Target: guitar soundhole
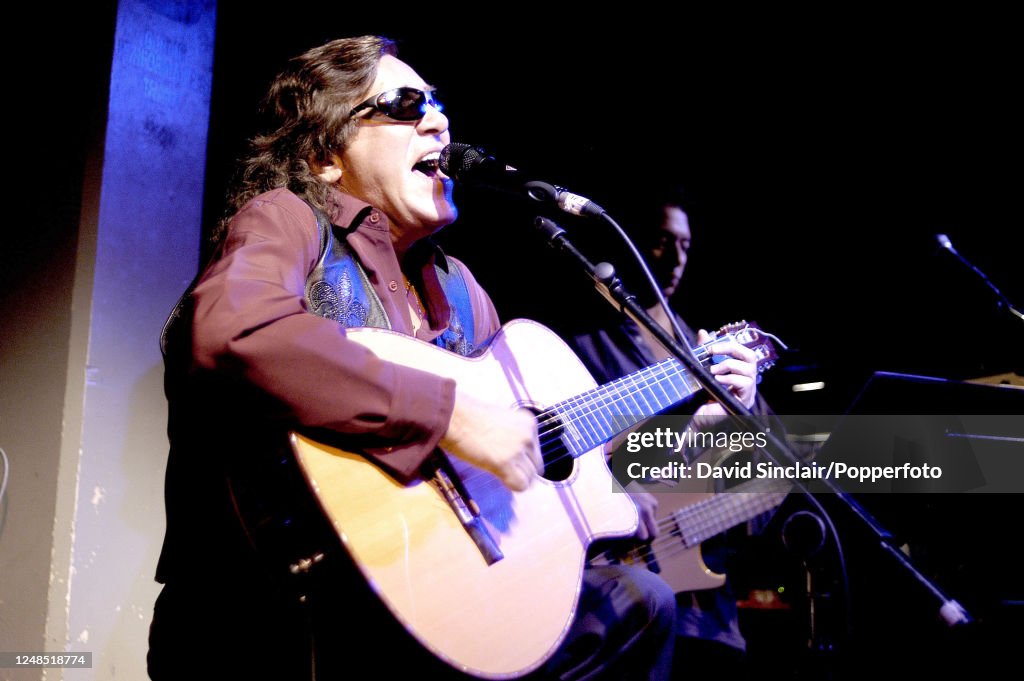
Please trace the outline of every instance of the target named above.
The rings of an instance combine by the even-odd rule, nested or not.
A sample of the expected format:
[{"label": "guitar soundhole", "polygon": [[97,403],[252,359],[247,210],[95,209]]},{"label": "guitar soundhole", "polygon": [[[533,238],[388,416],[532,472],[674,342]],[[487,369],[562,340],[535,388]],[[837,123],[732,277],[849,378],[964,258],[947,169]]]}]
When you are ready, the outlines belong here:
[{"label": "guitar soundhole", "polygon": [[544,413],[531,409],[538,418],[541,451],[545,467],[543,477],[552,481],[563,481],[571,475],[574,467],[574,459],[562,439],[563,427],[559,421],[549,412]]}]

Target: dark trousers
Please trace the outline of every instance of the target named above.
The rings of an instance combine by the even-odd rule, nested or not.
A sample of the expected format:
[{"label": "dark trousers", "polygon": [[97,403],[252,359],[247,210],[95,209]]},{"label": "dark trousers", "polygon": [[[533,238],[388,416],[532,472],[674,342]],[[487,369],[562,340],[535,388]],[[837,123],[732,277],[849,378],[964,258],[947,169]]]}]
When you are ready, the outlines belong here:
[{"label": "dark trousers", "polygon": [[[363,585],[335,592],[304,603],[258,579],[239,578],[216,585],[197,580],[167,583],[156,602],[150,633],[149,674],[153,681],[177,681],[203,677],[252,681],[359,678],[360,673],[386,674],[390,678],[466,678],[422,649]],[[586,568],[577,616],[563,644],[539,671],[529,675],[529,680],[668,679],[673,659],[675,596],[659,577],[643,569],[627,567]]]}]

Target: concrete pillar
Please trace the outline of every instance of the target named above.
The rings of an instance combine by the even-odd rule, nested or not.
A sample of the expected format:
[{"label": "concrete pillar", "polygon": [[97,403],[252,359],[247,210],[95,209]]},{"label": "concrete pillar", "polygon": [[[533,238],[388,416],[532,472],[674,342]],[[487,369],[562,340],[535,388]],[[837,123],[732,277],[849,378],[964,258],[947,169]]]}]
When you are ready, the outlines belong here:
[{"label": "concrete pillar", "polygon": [[[196,271],[201,230],[204,171],[211,88],[216,1],[212,0],[147,1],[121,0],[118,7],[106,133],[100,176],[86,179],[71,315],[70,339],[44,649],[93,652],[92,670],[64,670],[62,678],[145,678],[146,635],[158,586],[152,577],[163,533],[162,483],[166,457],[166,416],[158,338],[165,317]],[[58,678],[61,673],[50,669],[45,678]]]}]

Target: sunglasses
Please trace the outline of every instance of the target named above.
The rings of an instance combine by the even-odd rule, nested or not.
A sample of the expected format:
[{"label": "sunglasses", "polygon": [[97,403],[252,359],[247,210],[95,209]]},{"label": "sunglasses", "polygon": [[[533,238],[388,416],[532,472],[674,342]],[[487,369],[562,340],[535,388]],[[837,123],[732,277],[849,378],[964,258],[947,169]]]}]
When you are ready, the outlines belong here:
[{"label": "sunglasses", "polygon": [[418,121],[426,115],[428,106],[440,111],[444,108],[436,99],[433,91],[425,91],[410,87],[399,87],[376,95],[359,104],[350,111],[350,118],[366,109],[373,109],[394,120],[406,122]]}]

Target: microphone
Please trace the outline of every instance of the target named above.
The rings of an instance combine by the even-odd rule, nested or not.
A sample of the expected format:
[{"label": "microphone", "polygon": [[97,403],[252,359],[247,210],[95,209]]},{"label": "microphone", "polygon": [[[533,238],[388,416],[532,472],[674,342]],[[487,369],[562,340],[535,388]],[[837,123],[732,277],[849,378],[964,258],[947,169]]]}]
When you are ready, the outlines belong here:
[{"label": "microphone", "polygon": [[977,275],[994,295],[998,306],[1005,309],[1014,316],[1024,321],[1024,313],[1014,307],[1006,297],[983,272],[965,258],[954,248],[950,239],[946,234],[936,234],[935,237],[940,247],[950,253],[961,263]]},{"label": "microphone", "polygon": [[936,234],[936,239],[940,246],[945,249],[956,255],[959,255],[953,246],[949,237],[945,234]]},{"label": "microphone", "polygon": [[450,143],[441,150],[438,166],[442,173],[461,184],[484,186],[523,196],[542,203],[555,203],[562,211],[579,216],[599,216],[605,213],[604,209],[588,198],[572,193],[562,187],[531,179],[526,174],[512,166],[502,163],[481,148],[466,144]]}]

